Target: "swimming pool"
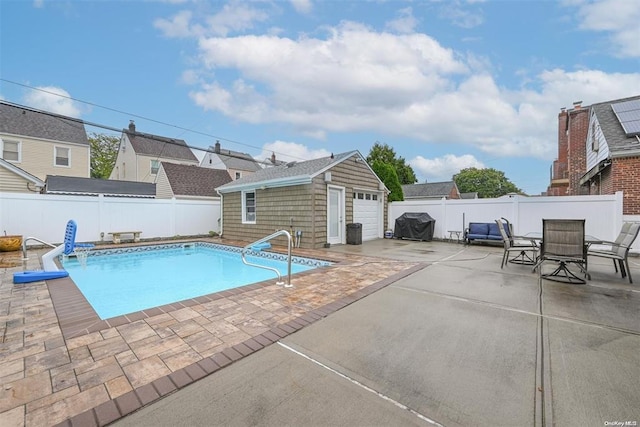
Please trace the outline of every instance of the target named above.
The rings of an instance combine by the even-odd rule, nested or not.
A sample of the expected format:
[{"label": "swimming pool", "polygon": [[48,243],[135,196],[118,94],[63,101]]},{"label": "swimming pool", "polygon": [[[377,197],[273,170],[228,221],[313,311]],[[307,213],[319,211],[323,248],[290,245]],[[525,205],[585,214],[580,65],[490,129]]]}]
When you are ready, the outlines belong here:
[{"label": "swimming pool", "polygon": [[[101,319],[105,319],[171,303],[267,280],[276,281],[275,272],[242,264],[241,248],[202,242],[183,244],[169,244],[90,251],[85,267],[74,257],[61,260],[62,265]],[[287,274],[287,255],[262,251],[257,253],[248,253],[246,257],[249,262],[276,268],[284,278]],[[292,257],[292,274],[331,264],[330,262],[300,257]]]}]

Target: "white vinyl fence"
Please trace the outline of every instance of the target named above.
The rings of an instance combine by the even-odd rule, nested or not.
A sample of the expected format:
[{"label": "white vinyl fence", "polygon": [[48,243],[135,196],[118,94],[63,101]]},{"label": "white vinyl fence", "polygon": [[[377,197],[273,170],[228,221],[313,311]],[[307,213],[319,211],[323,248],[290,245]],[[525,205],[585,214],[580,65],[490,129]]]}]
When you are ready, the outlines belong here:
[{"label": "white vinyl fence", "polygon": [[[214,200],[151,199],[94,196],[69,196],[42,194],[0,193],[0,234],[21,235],[25,238],[34,237],[54,245],[63,242],[66,224],[69,219],[74,219],[78,226],[76,240],[80,242],[87,241],[110,241],[109,232],[126,231],[142,231],[141,238],[165,238],[179,236],[205,235],[212,231],[220,233],[220,201]],[[31,240],[28,244],[39,244]]]},{"label": "white vinyl fence", "polygon": [[[500,218],[506,218],[514,227],[514,234],[524,235],[530,232],[542,232],[542,218],[559,219],[585,219],[586,233],[604,240],[615,240],[624,221],[640,221],[640,216],[623,215],[623,192],[618,192],[613,195],[587,196],[529,197],[514,195],[492,199],[428,200],[393,202],[389,204],[388,229],[393,231],[396,218],[407,212],[427,212],[435,221],[434,238],[449,238],[449,231],[458,231],[463,232],[470,222],[492,222]],[[633,252],[640,250],[640,238],[633,245]]]}]

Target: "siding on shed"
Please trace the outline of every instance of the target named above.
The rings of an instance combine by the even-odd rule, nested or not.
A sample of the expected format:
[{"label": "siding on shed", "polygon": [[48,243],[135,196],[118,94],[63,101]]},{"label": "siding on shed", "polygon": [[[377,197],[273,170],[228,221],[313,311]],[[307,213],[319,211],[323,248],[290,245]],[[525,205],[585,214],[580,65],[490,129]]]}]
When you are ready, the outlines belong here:
[{"label": "siding on shed", "polygon": [[[324,180],[324,172],[314,177],[311,184],[272,188],[260,189],[260,183],[256,183],[256,224],[242,224],[242,212],[241,191],[224,194],[222,205],[223,221],[223,237],[248,243],[262,238],[278,230],[284,229],[288,231],[302,230],[301,248],[321,248],[327,242],[327,184]],[[385,191],[380,191],[378,179],[364,163],[355,162],[354,155],[328,170],[331,174],[331,185],[345,187],[345,214],[343,225],[346,234],[346,224],[353,222],[353,190],[378,191],[383,204],[383,224],[387,224],[387,196]],[[287,246],[284,237],[280,237],[272,243]]]}]

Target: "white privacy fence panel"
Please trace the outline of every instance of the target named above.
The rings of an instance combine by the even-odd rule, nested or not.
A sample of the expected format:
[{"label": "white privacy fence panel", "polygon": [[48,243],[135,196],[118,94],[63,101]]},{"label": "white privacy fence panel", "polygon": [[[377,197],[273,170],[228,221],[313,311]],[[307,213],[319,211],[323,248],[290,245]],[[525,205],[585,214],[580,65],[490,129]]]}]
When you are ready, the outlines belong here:
[{"label": "white privacy fence panel", "polygon": [[[112,240],[107,233],[115,231],[142,231],[142,238],[153,238],[209,234],[210,230],[219,233],[220,204],[218,200],[144,199],[106,197],[49,195],[10,193],[0,193],[0,233],[17,234],[27,237],[34,237],[54,244],[63,242],[66,223],[70,219],[74,219],[78,225],[77,241],[89,241]],[[28,242],[33,245],[38,242]]]},{"label": "white privacy fence panel", "polygon": [[[449,231],[464,231],[470,222],[492,222],[500,218],[505,218],[513,224],[515,234],[522,235],[531,232],[542,232],[542,218],[555,219],[585,219],[586,233],[605,240],[613,240],[617,237],[623,221],[640,221],[640,216],[622,215],[623,195],[621,191],[613,195],[541,197],[508,196],[492,199],[429,200],[393,202],[389,204],[388,229],[393,230],[396,218],[407,212],[426,212],[436,220],[434,232],[434,238],[449,238]],[[640,238],[633,244],[634,252],[640,249]]]}]

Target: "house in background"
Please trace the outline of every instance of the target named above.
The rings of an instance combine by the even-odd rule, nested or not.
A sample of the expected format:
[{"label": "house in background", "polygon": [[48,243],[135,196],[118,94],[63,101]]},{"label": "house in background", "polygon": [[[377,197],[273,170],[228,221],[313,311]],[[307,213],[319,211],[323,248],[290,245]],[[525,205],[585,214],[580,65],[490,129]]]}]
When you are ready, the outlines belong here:
[{"label": "house in background", "polygon": [[[383,237],[383,226],[387,220],[387,198],[389,191],[369,166],[363,156],[357,150],[336,155],[302,162],[293,162],[260,170],[252,174],[219,187],[218,191],[222,196],[222,234],[225,238],[251,242],[272,234],[276,230],[284,229],[294,234],[301,233],[300,248],[320,248],[328,244],[346,244],[346,230],[349,223],[361,223],[362,241],[370,240]],[[284,240],[275,240],[280,244],[285,244]]]},{"label": "house in background", "polygon": [[460,193],[460,199],[478,199],[478,192],[467,192],[465,193]]},{"label": "house in background", "polygon": [[614,194],[618,191],[623,191],[623,214],[628,215],[640,214],[640,95],[596,104],[584,108],[579,101],[575,103],[573,109],[561,111],[559,115],[558,140],[558,158],[553,165],[551,182],[546,194],[551,196],[564,195]]},{"label": "house in background", "polygon": [[454,181],[448,181],[444,182],[425,183],[402,185],[402,189],[404,197],[404,200],[415,200],[438,199],[460,199],[461,195]]},{"label": "house in background", "polygon": [[109,197],[155,198],[156,190],[156,184],[130,181],[120,181],[92,178],[85,178],[58,176],[47,176],[43,193],[50,194],[89,196],[96,196],[101,195]]},{"label": "house in background", "polygon": [[160,168],[156,185],[156,198],[163,198],[194,199],[219,199],[220,197],[216,189],[221,186],[232,181],[230,175],[224,170],[205,168],[193,165],[185,165],[166,162],[162,162]]},{"label": "house in background", "polygon": [[[84,124],[80,120],[0,101],[0,153],[3,163],[0,169],[0,191],[39,191],[39,186],[45,179],[47,175],[58,175],[89,178],[90,174],[90,148]],[[12,169],[7,164],[14,166]]]},{"label": "house in background", "polygon": [[256,172],[262,169],[259,163],[252,157],[248,154],[221,148],[218,140],[215,145],[206,151],[200,163],[200,167],[222,170],[226,170],[234,181]]},{"label": "house in background", "polygon": [[136,130],[135,123],[131,120],[128,129],[123,129],[116,162],[109,179],[114,180],[123,180],[152,183],[156,182],[157,175],[160,168],[160,163],[164,161],[174,163],[194,165],[198,165],[198,160],[184,140],[170,138],[138,132]]},{"label": "house in background", "polygon": [[23,170],[12,163],[0,158],[0,192],[17,192],[21,193],[30,192],[41,192],[45,186],[45,182]]}]

